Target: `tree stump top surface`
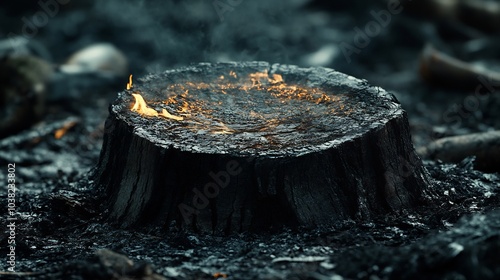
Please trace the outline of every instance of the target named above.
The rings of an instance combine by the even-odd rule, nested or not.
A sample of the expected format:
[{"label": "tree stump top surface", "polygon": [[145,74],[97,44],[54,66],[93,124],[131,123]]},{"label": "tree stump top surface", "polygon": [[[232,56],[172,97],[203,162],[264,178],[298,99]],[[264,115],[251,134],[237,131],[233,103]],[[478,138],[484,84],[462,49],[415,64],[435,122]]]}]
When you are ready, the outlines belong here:
[{"label": "tree stump top surface", "polygon": [[[382,89],[368,85],[365,81],[326,68],[305,68],[261,62],[248,62],[246,63],[221,63],[213,64],[205,63],[147,76],[143,78],[129,90],[120,93],[118,99],[111,105],[111,111],[133,128],[135,133],[162,147],[171,147],[183,151],[212,154],[249,155],[281,157],[295,156],[329,148],[362,135],[372,129],[382,126],[391,119],[400,116],[403,112],[400,106],[393,97]],[[135,102],[133,94],[141,94],[150,109],[160,112],[164,109],[178,119],[159,116],[144,116],[132,110]]]}]

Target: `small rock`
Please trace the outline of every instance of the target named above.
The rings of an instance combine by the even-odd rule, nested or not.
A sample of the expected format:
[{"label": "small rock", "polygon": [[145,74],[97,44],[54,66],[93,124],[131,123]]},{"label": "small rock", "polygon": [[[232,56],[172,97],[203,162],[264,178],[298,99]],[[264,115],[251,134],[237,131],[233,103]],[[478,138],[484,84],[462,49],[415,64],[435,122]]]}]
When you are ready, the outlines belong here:
[{"label": "small rock", "polygon": [[124,76],[128,74],[128,63],[127,59],[123,53],[113,45],[108,43],[97,43],[89,46],[78,51],[72,55],[70,57],[66,63],[60,66],[61,71],[69,74],[74,73],[80,73],[99,72],[103,74],[107,74],[113,76]]},{"label": "small rock", "polygon": [[47,62],[39,58],[28,55],[16,55],[3,57],[0,61],[0,138],[10,135],[28,127],[39,120],[44,113],[45,105],[46,85],[53,72],[52,66]]}]

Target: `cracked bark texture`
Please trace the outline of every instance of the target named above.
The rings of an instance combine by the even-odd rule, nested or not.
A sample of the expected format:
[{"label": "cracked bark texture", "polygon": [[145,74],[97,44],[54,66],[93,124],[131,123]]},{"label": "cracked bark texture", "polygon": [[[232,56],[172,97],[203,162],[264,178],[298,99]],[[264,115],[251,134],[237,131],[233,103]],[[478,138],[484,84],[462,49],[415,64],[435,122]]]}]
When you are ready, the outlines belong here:
[{"label": "cracked bark texture", "polygon": [[[193,231],[224,233],[302,226],[308,227],[327,226],[348,219],[368,220],[375,216],[390,213],[407,213],[427,199],[429,181],[428,176],[413,148],[406,114],[394,97],[380,88],[371,86],[364,81],[326,68],[304,68],[260,62],[201,64],[145,77],[130,91],[121,92],[110,108],[100,160],[94,171],[95,183],[103,189],[108,199],[109,220],[124,227],[139,227],[147,225],[160,225],[168,229],[172,224]],[[131,92],[140,92],[151,107],[158,111],[166,109],[173,114],[183,114],[182,104],[191,104],[183,121],[141,116],[130,110],[133,102]],[[264,73],[268,76],[256,86],[246,86],[251,73]],[[277,82],[275,74],[280,74],[285,82]]]}]

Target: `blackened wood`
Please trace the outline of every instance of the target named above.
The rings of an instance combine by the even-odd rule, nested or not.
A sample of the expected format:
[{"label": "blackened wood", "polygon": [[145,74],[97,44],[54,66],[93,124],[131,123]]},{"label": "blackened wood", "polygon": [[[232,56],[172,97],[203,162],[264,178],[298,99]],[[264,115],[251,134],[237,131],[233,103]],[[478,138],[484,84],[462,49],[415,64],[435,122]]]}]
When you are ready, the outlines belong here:
[{"label": "blackened wood", "polygon": [[442,87],[455,88],[463,90],[477,90],[481,88],[482,81],[488,81],[492,84],[500,84],[500,73],[477,67],[472,64],[457,59],[439,51],[430,45],[427,45],[423,50],[420,61],[420,72],[423,79],[432,84]]},{"label": "blackened wood", "polygon": [[422,157],[428,159],[441,160],[445,162],[451,162],[456,163],[461,161],[465,158],[471,156],[476,156],[476,168],[483,171],[490,172],[500,172],[500,131],[489,131],[487,132],[478,133],[456,136],[446,137],[435,141],[424,147],[419,148],[417,151]]},{"label": "blackened wood", "polygon": [[[376,215],[409,211],[424,199],[428,181],[427,174],[413,148],[406,114],[392,95],[363,81],[329,69],[321,68],[302,69],[294,66],[272,65],[263,62],[202,64],[146,77],[130,91],[122,92],[111,106],[100,160],[95,172],[96,184],[105,189],[109,200],[110,220],[126,227],[152,224],[169,226],[174,220],[178,226],[203,232],[235,232],[258,229],[278,228],[284,226],[313,226],[331,225],[347,219],[369,219]],[[183,116],[185,120],[179,121],[157,117],[145,117],[131,111],[133,104],[132,93],[140,93],[151,108],[160,111],[165,108],[173,115]],[[255,81],[256,73],[267,73],[263,81]],[[282,75],[283,82],[275,74]]]}]

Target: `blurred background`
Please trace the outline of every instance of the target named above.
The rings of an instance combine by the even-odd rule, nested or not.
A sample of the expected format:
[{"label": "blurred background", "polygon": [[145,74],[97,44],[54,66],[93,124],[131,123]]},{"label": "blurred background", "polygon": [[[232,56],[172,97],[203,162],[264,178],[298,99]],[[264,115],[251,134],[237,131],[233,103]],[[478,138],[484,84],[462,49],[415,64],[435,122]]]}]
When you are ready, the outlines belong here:
[{"label": "blurred background", "polygon": [[19,0],[2,4],[0,11],[0,51],[1,58],[0,137],[12,135],[62,111],[86,117],[82,109],[83,104],[96,108],[102,122],[107,113],[106,108],[126,82],[129,74],[139,77],[149,73],[200,62],[241,61],[264,60],[272,63],[293,64],[303,67],[318,66],[329,67],[362,79],[391,91],[408,111],[415,144],[422,148],[438,138],[495,130],[500,127],[499,98],[495,91],[500,85],[500,2],[491,0],[433,0],[411,1],[407,0],[347,1],[303,0],[263,1],[235,0],[147,1]]}]

